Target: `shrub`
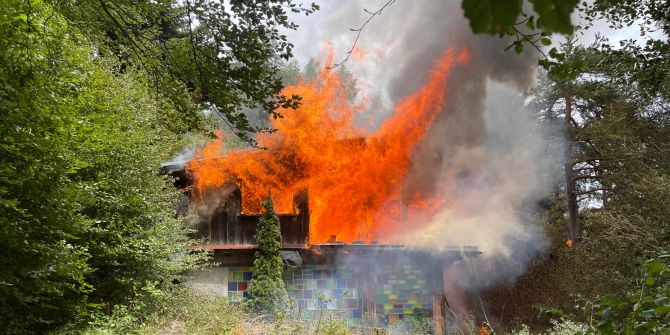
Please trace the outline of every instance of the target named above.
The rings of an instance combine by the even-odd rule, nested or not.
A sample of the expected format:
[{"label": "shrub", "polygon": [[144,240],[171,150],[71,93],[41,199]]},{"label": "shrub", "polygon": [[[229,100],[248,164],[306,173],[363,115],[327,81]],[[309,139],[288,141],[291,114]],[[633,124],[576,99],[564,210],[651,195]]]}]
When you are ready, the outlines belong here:
[{"label": "shrub", "polygon": [[260,220],[256,238],[260,249],[255,253],[254,268],[254,274],[249,284],[248,292],[249,296],[245,303],[247,307],[254,311],[274,315],[281,313],[283,314],[284,304],[287,300],[287,294],[282,277],[283,266],[283,262],[279,254],[281,246],[281,239],[280,222],[274,211],[273,201],[270,195],[267,200],[262,203],[265,211]]}]

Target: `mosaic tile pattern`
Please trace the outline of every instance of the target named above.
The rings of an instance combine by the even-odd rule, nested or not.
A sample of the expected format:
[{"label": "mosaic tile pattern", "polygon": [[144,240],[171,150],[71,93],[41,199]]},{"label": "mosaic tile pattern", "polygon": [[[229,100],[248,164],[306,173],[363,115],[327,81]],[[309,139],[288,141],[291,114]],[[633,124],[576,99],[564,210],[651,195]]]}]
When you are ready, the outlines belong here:
[{"label": "mosaic tile pattern", "polygon": [[381,317],[381,322],[392,324],[399,320],[403,320],[406,316],[418,313],[424,313],[424,315],[432,315],[432,293],[427,281],[430,274],[425,271],[422,267],[414,263],[405,263],[398,265],[383,265],[375,269],[375,304],[377,312]]},{"label": "mosaic tile pattern", "polygon": [[248,296],[247,291],[249,282],[253,276],[253,267],[228,267],[228,296],[231,301],[240,301]]},{"label": "mosaic tile pattern", "polygon": [[[334,318],[356,322],[361,319],[362,315],[360,294],[358,290],[360,283],[352,271],[339,264],[337,265],[306,265],[299,269],[285,271],[283,277],[289,296],[295,299],[295,307],[303,319],[317,319],[321,313],[327,313]],[[391,265],[381,265],[370,270],[374,285],[374,301],[377,315],[382,323],[391,324],[417,313],[432,316],[433,294],[428,282],[431,275],[417,263],[403,263]],[[240,301],[247,296],[247,290],[249,282],[253,276],[253,267],[228,267],[228,297],[233,301]]]},{"label": "mosaic tile pattern", "polygon": [[284,279],[289,295],[295,299],[297,308],[301,316],[308,319],[317,318],[321,312],[328,312],[334,319],[351,320],[361,318],[361,310],[357,287],[357,281],[354,277],[352,272],[341,265],[304,266],[300,269],[284,272]]}]

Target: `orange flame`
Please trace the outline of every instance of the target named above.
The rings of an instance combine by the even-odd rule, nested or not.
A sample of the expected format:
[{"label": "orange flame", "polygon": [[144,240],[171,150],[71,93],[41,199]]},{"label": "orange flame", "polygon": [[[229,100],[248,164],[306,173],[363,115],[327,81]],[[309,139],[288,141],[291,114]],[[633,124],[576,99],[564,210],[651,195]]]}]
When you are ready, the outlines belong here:
[{"label": "orange flame", "polygon": [[565,243],[568,247],[572,247],[573,245],[573,240],[571,239],[568,239],[568,241],[567,239]]},{"label": "orange flame", "polygon": [[198,151],[187,167],[194,177],[194,188],[199,195],[209,187],[218,187],[230,182],[238,183],[242,191],[244,212],[261,212],[260,203],[271,189],[274,198],[276,211],[282,213],[294,212],[292,196],[303,189],[309,190],[310,222],[310,241],[315,244],[327,241],[330,235],[336,235],[338,240],[343,242],[385,240],[386,236],[411,215],[436,211],[445,200],[429,194],[414,193],[409,200],[401,198],[401,189],[408,170],[412,151],[444,104],[447,77],[453,65],[466,63],[470,57],[466,49],[457,53],[447,49],[430,71],[428,80],[417,92],[401,101],[395,108],[393,115],[384,122],[376,132],[368,132],[354,125],[354,118],[359,109],[347,101],[347,94],[340,77],[333,71],[323,70],[314,82],[303,82],[284,88],[285,96],[298,95],[302,97],[302,105],[296,110],[279,110],[285,117],[271,121],[277,132],[270,134],[259,134],[257,139],[260,146],[268,150],[232,149],[224,153],[224,139],[215,139]]}]

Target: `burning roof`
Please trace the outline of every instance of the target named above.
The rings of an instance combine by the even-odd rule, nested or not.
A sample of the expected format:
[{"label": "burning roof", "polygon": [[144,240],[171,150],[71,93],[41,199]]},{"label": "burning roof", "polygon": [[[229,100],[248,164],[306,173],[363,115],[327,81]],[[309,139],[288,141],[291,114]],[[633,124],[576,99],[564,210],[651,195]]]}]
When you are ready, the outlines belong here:
[{"label": "burning roof", "polygon": [[302,96],[302,104],[298,109],[281,111],[286,117],[271,121],[276,133],[258,135],[258,144],[268,150],[234,149],[223,152],[225,138],[216,139],[196,152],[195,158],[188,163],[187,169],[192,176],[196,199],[206,197],[208,189],[224,187],[231,182],[240,186],[242,196],[241,207],[242,213],[260,213],[260,203],[271,189],[274,198],[276,211],[280,213],[292,213],[296,212],[293,195],[309,189],[309,240],[313,243],[325,243],[335,234],[339,241],[350,243],[356,241],[392,243],[394,234],[401,234],[410,222],[418,223],[417,217],[428,216],[438,210],[448,199],[425,190],[413,190],[409,192],[403,188],[413,150],[435,117],[443,109],[447,88],[446,80],[453,66],[466,63],[469,58],[467,50],[456,51],[449,49],[435,62],[426,82],[414,93],[397,104],[393,115],[372,132],[356,126],[354,121],[356,113],[363,111],[363,107],[349,102],[341,78],[335,73],[324,69],[314,82],[302,82],[285,88],[282,94]]}]

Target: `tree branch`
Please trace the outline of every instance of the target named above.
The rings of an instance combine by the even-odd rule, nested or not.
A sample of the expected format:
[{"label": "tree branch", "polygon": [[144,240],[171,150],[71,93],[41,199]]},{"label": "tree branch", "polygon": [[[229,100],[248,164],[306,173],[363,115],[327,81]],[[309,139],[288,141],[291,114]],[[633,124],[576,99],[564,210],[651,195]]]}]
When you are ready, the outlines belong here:
[{"label": "tree branch", "polygon": [[207,84],[205,81],[204,75],[197,56],[197,49],[195,43],[195,37],[192,29],[191,6],[189,0],[186,1],[187,10],[188,28],[189,36],[189,40],[192,50],[193,60],[199,74],[205,97],[207,97],[209,93],[208,91]]},{"label": "tree branch", "polygon": [[346,57],[341,61],[337,63],[332,66],[326,66],[327,69],[330,70],[338,67],[348,61],[356,46],[361,34],[363,30],[374,17],[378,15],[381,15],[382,11],[397,1],[395,0],[388,0],[381,8],[374,12],[364,9],[363,10],[371,16],[362,24],[362,26],[357,29],[349,29],[352,31],[357,32],[357,34],[353,44],[349,51],[346,53]]},{"label": "tree branch", "polygon": [[573,181],[589,179],[593,179],[597,180],[598,179],[602,179],[602,177],[600,176],[576,176],[572,178]]},{"label": "tree branch", "polygon": [[[516,42],[506,49],[507,50],[512,46],[518,43],[518,44],[522,43],[522,40],[526,40],[529,44],[530,43],[546,60],[547,56],[541,48],[537,44],[542,38],[542,33],[526,34],[520,31],[516,26],[525,23],[527,19],[519,23],[512,25],[516,35]],[[533,40],[534,36],[540,36],[536,38],[538,39]]]},{"label": "tree branch", "polygon": [[598,188],[594,189],[580,192],[575,192],[575,196],[585,195],[586,194],[590,194],[599,191],[606,191],[606,189],[602,188]]}]

